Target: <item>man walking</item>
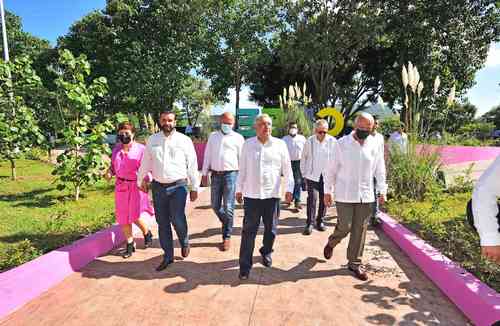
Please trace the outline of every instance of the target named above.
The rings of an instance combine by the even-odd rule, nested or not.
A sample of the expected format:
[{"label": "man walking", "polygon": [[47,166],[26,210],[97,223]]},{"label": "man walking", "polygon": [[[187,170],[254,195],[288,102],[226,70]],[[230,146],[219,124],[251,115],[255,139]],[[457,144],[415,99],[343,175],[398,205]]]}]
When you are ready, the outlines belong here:
[{"label": "man walking", "polygon": [[251,268],[256,235],[262,218],[264,225],[264,232],[263,245],[259,251],[262,257],[264,266],[269,267],[273,264],[271,255],[277,231],[277,226],[280,210],[281,176],[283,174],[286,187],[286,202],[290,203],[292,199],[292,193],[294,185],[290,160],[286,145],[281,139],[271,137],[272,121],[269,115],[263,114],[257,117],[255,124],[256,136],[247,140],[243,146],[240,163],[240,172],[237,182],[236,198],[240,203],[244,201],[244,215],[239,262],[240,268],[239,277],[242,281],[248,279]]},{"label": "man walking", "polygon": [[[327,208],[324,204],[323,198],[324,196],[324,177],[327,166],[332,164],[334,157],[334,149],[337,142],[335,138],[327,134],[329,126],[327,120],[319,119],[315,125],[315,135],[309,137],[304,147],[302,158],[300,165],[302,174],[305,178],[308,195],[307,200],[307,220],[303,235],[311,235],[313,225],[314,221],[318,231],[325,231],[324,219]],[[319,197],[319,207],[316,214],[316,207]]]},{"label": "man walking", "polygon": [[[379,122],[378,117],[374,115],[374,124],[371,136],[373,136],[376,142],[380,152],[382,153],[382,157],[384,161],[384,167],[385,165],[385,140],[383,135],[378,132]],[[373,206],[373,210],[372,215],[370,219],[370,223],[372,226],[376,226],[380,223],[378,219],[379,208],[378,201],[378,195],[376,187],[376,180],[374,177],[374,190],[375,200]]]},{"label": "man walking", "polygon": [[293,173],[294,183],[293,197],[295,209],[300,210],[302,209],[301,202],[301,193],[304,183],[301,172],[300,167],[300,163],[304,146],[307,140],[304,136],[298,133],[298,126],[296,122],[291,122],[289,125],[288,134],[283,139],[287,146],[289,153]]},{"label": "man walking", "polygon": [[[164,270],[173,262],[174,254],[171,224],[173,225],[181,245],[181,253],[183,257],[188,257],[190,250],[188,236],[188,227],[185,212],[185,208],[189,181],[191,189],[189,193],[191,202],[196,200],[199,182],[197,164],[197,158],[193,143],[190,138],[175,130],[176,122],[176,115],[172,112],[164,112],[159,115],[161,131],[149,137],[138,174],[138,180],[143,180],[147,173],[151,172],[153,177],[152,186],[153,200],[156,220],[158,224],[160,244],[164,252],[164,257],[161,263],[155,270],[159,271]],[[148,185],[144,180],[139,186],[143,191],[147,191]]]},{"label": "man walking", "polygon": [[352,133],[341,138],[338,142],[335,151],[333,164],[329,166],[326,172],[325,191],[325,204],[328,206],[332,204],[332,190],[334,191],[338,216],[338,223],[333,233],[329,238],[324,250],[324,255],[327,260],[332,257],[334,247],[350,233],[347,255],[349,269],[353,272],[356,277],[361,280],[367,280],[368,278],[361,260],[363,253],[368,222],[372,211],[372,205],[375,200],[373,178],[375,177],[377,184],[377,189],[380,194],[379,203],[383,205],[387,191],[385,168],[382,154],[374,138],[370,134],[373,128],[374,120],[370,114],[363,112],[356,117],[355,124],[355,129]]},{"label": "man walking", "polygon": [[209,136],[204,155],[204,161],[202,171],[202,185],[207,186],[208,182],[208,174],[211,173],[211,204],[212,208],[222,224],[222,240],[221,251],[227,251],[230,247],[230,242],[233,226],[236,181],[238,174],[240,156],[244,141],[244,137],[233,131],[235,120],[234,116],[230,112],[225,112],[220,119],[221,126],[220,130],[214,132]]}]

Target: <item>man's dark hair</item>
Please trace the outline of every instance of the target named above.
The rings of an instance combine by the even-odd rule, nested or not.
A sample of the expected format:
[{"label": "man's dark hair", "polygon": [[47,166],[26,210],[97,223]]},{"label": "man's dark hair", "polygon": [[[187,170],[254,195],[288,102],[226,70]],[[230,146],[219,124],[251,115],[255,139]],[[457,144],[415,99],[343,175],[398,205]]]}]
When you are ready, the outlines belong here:
[{"label": "man's dark hair", "polygon": [[379,116],[377,115],[373,115],[373,118],[375,122],[378,122],[379,120]]},{"label": "man's dark hair", "polygon": [[297,122],[292,122],[294,121],[290,122],[289,122],[288,126],[289,128],[293,126],[294,125],[298,125]]},{"label": "man's dark hair", "polygon": [[174,115],[174,120],[176,120],[176,113],[172,111],[164,111],[160,113],[159,117],[161,117],[163,115]]}]

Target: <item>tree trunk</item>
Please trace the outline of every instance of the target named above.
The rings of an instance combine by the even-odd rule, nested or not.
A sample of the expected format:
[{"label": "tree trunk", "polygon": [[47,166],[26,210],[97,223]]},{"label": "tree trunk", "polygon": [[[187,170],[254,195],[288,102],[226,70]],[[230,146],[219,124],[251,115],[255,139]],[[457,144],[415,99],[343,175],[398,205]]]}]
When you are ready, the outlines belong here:
[{"label": "tree trunk", "polygon": [[240,128],[239,127],[239,104],[240,100],[241,80],[239,68],[239,66],[236,73],[236,94],[235,109],[236,125],[236,129]]},{"label": "tree trunk", "polygon": [[75,201],[78,201],[79,200],[80,192],[80,185],[77,185],[75,189]]},{"label": "tree trunk", "polygon": [[10,159],[11,167],[11,179],[15,181],[16,180],[17,180],[16,166],[15,161],[14,159]]}]

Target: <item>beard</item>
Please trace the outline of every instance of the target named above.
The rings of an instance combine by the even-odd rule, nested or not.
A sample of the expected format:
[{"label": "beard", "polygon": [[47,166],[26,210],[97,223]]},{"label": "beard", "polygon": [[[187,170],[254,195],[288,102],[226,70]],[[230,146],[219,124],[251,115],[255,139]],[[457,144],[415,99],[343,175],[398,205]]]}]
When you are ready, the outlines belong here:
[{"label": "beard", "polygon": [[162,125],[161,127],[162,131],[168,134],[172,132],[174,128],[174,126],[168,125]]}]

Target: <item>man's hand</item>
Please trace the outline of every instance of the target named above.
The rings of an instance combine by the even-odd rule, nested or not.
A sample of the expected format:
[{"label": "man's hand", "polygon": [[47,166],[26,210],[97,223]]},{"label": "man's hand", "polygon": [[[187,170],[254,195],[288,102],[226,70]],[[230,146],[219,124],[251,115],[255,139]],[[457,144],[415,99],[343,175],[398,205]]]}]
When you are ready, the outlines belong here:
[{"label": "man's hand", "polygon": [[110,181],[112,178],[113,177],[110,171],[107,171],[105,175],[104,176],[107,181]]},{"label": "man's hand", "polygon": [[237,202],[240,204],[243,202],[243,196],[241,192],[238,192],[235,194]]},{"label": "man's hand", "polygon": [[143,180],[140,187],[139,188],[140,190],[144,192],[148,192],[149,188],[149,182],[147,180]]},{"label": "man's hand", "polygon": [[197,200],[198,196],[198,192],[196,191],[190,191],[190,198],[191,202],[193,202]]},{"label": "man's hand", "polygon": [[382,207],[385,203],[385,195],[380,194],[378,199],[380,207],[381,205]]},{"label": "man's hand", "polygon": [[332,194],[328,193],[326,194],[324,194],[324,198],[323,198],[325,206],[328,207],[332,206],[333,203]]},{"label": "man's hand", "polygon": [[485,258],[489,260],[500,264],[500,246],[481,246],[481,253]]},{"label": "man's hand", "polygon": [[289,204],[291,203],[293,199],[292,194],[291,192],[286,192],[285,195],[285,201],[288,205]]},{"label": "man's hand", "polygon": [[207,187],[208,185],[208,177],[207,175],[203,175],[202,178],[202,179],[201,183],[202,187]]}]

